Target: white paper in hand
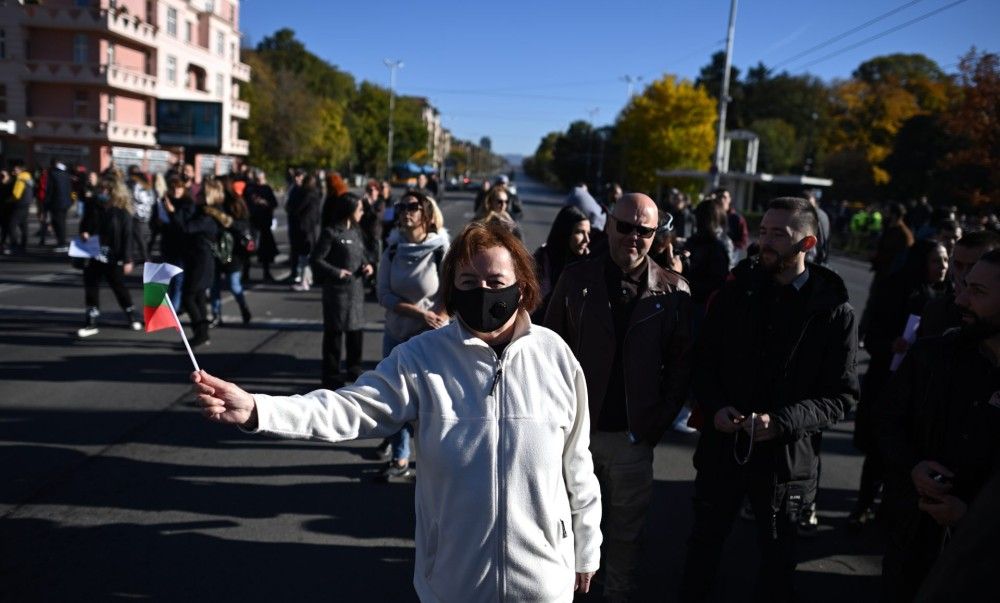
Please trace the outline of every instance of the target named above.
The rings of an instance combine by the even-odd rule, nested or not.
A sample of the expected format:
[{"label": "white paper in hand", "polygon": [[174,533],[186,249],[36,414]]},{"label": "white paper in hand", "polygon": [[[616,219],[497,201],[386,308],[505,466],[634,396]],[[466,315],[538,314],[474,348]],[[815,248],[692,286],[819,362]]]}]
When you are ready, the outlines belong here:
[{"label": "white paper in hand", "polygon": [[[908,318],[902,337],[911,347],[917,338],[917,332],[920,327],[921,316],[911,314]],[[903,353],[897,353],[893,356],[890,367],[890,371],[895,372],[898,368],[907,353]]]},{"label": "white paper in hand", "polygon": [[89,258],[94,259],[103,263],[107,262],[106,257],[102,254],[101,249],[99,236],[95,235],[90,237],[85,241],[78,238],[71,240],[68,253],[69,257],[80,258]]}]

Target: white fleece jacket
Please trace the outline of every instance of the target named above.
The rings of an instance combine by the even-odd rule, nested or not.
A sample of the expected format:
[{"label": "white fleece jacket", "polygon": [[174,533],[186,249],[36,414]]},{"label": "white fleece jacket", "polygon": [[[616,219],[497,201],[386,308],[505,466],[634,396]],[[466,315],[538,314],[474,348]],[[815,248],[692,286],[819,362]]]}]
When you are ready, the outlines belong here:
[{"label": "white fleece jacket", "polygon": [[466,330],[457,320],[440,329],[423,333],[396,347],[373,371],[366,372],[355,384],[335,391],[318,390],[302,396],[279,397],[256,394],[259,431],[286,437],[338,441],[389,436],[407,422],[414,422],[420,443],[420,472],[416,484],[416,557],[414,585],[422,602],[531,601],[572,601],[575,572],[595,572],[599,566],[601,509],[600,492],[589,450],[589,422],[586,384],[580,366],[566,343],[554,332],[531,323],[526,313],[519,312],[514,337],[498,359],[492,348]]}]

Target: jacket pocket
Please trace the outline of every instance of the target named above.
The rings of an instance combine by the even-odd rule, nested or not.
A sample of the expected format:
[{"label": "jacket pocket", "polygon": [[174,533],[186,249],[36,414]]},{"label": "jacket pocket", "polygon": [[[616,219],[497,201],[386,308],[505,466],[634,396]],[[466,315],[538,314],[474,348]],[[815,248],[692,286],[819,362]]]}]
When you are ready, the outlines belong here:
[{"label": "jacket pocket", "polygon": [[556,549],[559,556],[564,565],[571,570],[575,570],[575,551],[573,535],[566,521],[559,519],[556,531]]}]

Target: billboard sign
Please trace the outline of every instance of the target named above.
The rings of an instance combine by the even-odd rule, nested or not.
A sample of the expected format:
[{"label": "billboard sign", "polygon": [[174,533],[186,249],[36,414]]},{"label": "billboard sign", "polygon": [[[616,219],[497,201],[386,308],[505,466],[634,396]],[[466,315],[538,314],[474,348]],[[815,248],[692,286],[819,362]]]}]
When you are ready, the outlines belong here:
[{"label": "billboard sign", "polygon": [[222,109],[221,103],[159,99],[156,104],[157,110],[157,141],[160,145],[204,148],[217,150],[221,147]]}]

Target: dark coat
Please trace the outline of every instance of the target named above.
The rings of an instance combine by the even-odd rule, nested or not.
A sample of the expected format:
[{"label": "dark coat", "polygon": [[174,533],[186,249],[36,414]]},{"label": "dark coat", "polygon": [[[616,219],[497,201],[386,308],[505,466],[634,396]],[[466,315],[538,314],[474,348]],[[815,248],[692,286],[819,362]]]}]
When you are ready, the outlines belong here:
[{"label": "dark coat", "polygon": [[[190,197],[185,196],[178,199],[172,199],[171,202],[175,208],[174,214],[178,215],[178,220],[168,219],[167,223],[159,225],[161,236],[160,250],[165,262],[172,263],[183,263],[186,243],[186,236],[180,225],[186,221],[187,217],[195,211],[196,207],[193,201]],[[156,215],[160,215],[158,210]]]},{"label": "dark coat", "polygon": [[49,170],[44,202],[46,210],[67,210],[72,204],[72,190],[73,192],[72,180],[69,173],[64,170],[54,168]]},{"label": "dark coat", "polygon": [[684,274],[690,284],[694,303],[702,306],[706,304],[711,294],[723,286],[729,271],[729,253],[725,244],[711,233],[699,232],[685,242],[685,250],[689,252],[689,265]]},{"label": "dark coat", "polygon": [[[315,247],[311,260],[314,276],[323,288],[324,328],[340,331],[359,331],[364,325],[364,287],[361,269],[364,265],[374,263],[365,245],[363,234],[358,227],[344,228],[338,224],[323,230]],[[345,279],[340,276],[341,268],[350,271],[352,275]]]},{"label": "dark coat", "polygon": [[275,259],[278,254],[278,250],[271,226],[278,203],[272,188],[268,185],[255,185],[248,185],[245,195],[250,213],[251,228],[258,234],[257,256],[260,261],[269,263]]},{"label": "dark coat", "polygon": [[[692,305],[687,283],[679,274],[665,269],[648,259],[645,291],[635,305],[624,339],[622,361],[625,375],[627,420],[630,432],[653,446],[657,443],[684,403],[690,382]],[[565,266],[551,297],[543,324],[561,335],[574,352],[586,376],[590,415],[595,420],[600,417],[616,352],[615,330],[604,273],[606,255]]]},{"label": "dark coat", "polygon": [[[961,402],[971,406],[961,409],[954,394],[961,366],[975,354],[980,354],[977,343],[968,339],[960,330],[953,330],[942,336],[918,340],[886,387],[878,417],[879,449],[885,462],[886,488],[884,507],[890,520],[890,535],[904,550],[915,544],[939,543],[944,530],[917,508],[918,497],[910,476],[913,467],[922,460],[937,460],[955,473],[953,494],[968,504],[972,502],[993,473],[1000,469],[1000,440],[997,436],[997,426],[1000,422],[1000,409],[988,403]],[[972,453],[956,455],[952,442],[970,442]]]},{"label": "dark coat", "polygon": [[288,216],[289,242],[293,253],[300,255],[310,255],[316,243],[317,232],[320,221],[322,200],[318,189],[308,189],[298,186],[293,189],[286,206],[286,212]]},{"label": "dark coat", "polygon": [[134,258],[133,253],[133,247],[134,222],[132,216],[124,209],[113,207],[106,203],[94,202],[88,204],[79,228],[80,232],[99,236],[100,240],[102,253],[107,257],[109,264],[122,264],[132,262]]},{"label": "dark coat", "polygon": [[751,260],[744,260],[733,270],[732,277],[717,294],[709,308],[696,344],[694,390],[706,421],[693,459],[699,472],[734,468],[733,435],[715,431],[714,416],[722,407],[733,406],[746,416],[753,412],[767,412],[778,432],[778,438],[761,452],[773,454],[772,469],[777,484],[801,482],[804,486],[816,478],[818,466],[818,442],[821,430],[841,420],[857,399],[859,387],[856,372],[857,328],[845,285],[837,273],[809,263],[810,276],[802,313],[797,319],[787,342],[778,342],[786,352],[775,364],[785,367],[770,400],[752,400],[748,394],[759,377],[761,344],[764,339],[765,292],[772,278]]},{"label": "dark coat", "polygon": [[215,259],[212,249],[217,240],[220,226],[217,221],[205,213],[199,205],[189,212],[174,211],[170,216],[172,226],[184,234],[183,260],[185,273],[183,283],[184,291],[193,291],[210,287],[215,275]]}]

